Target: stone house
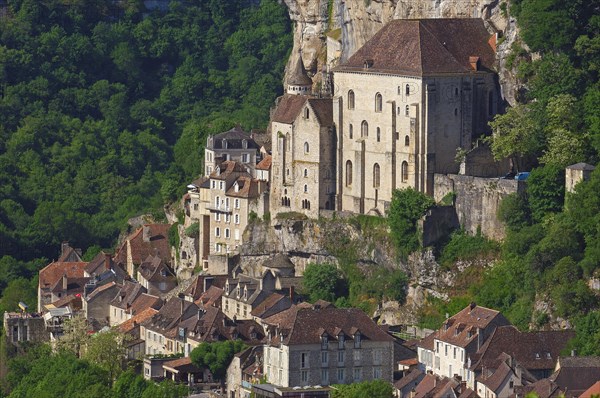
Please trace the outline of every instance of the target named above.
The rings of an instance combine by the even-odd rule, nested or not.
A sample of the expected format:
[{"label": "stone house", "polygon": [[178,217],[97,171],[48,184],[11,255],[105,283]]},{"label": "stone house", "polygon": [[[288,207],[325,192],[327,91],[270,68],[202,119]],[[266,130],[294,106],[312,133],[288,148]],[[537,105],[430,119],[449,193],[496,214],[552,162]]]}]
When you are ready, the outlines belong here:
[{"label": "stone house", "polygon": [[565,192],[574,192],[577,184],[582,181],[586,181],[590,179],[592,173],[596,167],[585,163],[578,163],[573,165],[566,167],[565,174]]},{"label": "stone house", "polygon": [[423,371],[431,371],[436,375],[448,377],[452,377],[456,374],[465,380],[470,388],[474,389],[475,383],[475,376],[474,371],[470,370],[472,358],[485,344],[497,327],[510,325],[509,321],[498,311],[478,306],[474,302],[445,321],[440,329],[427,337],[418,345],[418,357]]},{"label": "stone house", "polygon": [[132,360],[141,359],[145,354],[145,340],[141,338],[141,324],[149,319],[159,311],[151,307],[148,307],[135,315],[128,320],[118,325],[117,329],[120,333],[127,334],[130,338],[127,342],[127,359]]},{"label": "stone house", "polygon": [[207,144],[205,148],[205,165],[204,170],[205,176],[210,176],[218,165],[223,161],[234,161],[244,165],[245,169],[252,175],[254,175],[254,171],[257,164],[257,157],[261,147],[257,144],[252,135],[242,130],[241,126],[238,125],[230,130],[216,135],[210,135],[207,139]]},{"label": "stone house", "polygon": [[488,131],[487,121],[498,111],[498,89],[494,70],[495,56],[495,36],[488,33],[481,19],[423,19],[419,20],[393,20],[386,25],[347,60],[334,69],[333,118],[336,127],[337,199],[335,209],[364,213],[384,214],[394,189],[411,187],[427,194],[433,194],[433,173],[458,173],[459,165],[454,161],[457,148],[470,149],[478,136]]},{"label": "stone house", "polygon": [[171,265],[171,252],[168,240],[168,236],[169,224],[146,224],[127,237],[115,254],[114,261],[125,269],[131,277],[135,277],[138,266],[150,255],[159,256],[166,264]]},{"label": "stone house", "polygon": [[64,243],[62,249],[62,254],[58,261],[53,262],[39,271],[38,296],[38,303],[37,308],[38,312],[45,312],[45,306],[70,295],[77,295],[81,296],[84,292],[84,287],[89,278],[85,276],[85,268],[89,263],[83,262],[77,251],[69,246],[68,243]]},{"label": "stone house", "polygon": [[271,172],[271,212],[275,215],[282,212],[298,212],[317,219],[321,209],[333,209],[335,196],[335,153],[332,104],[330,99],[313,98],[307,95],[295,95],[288,92],[278,100],[278,104],[271,118],[271,130],[273,146]]},{"label": "stone house", "polygon": [[267,154],[256,166],[256,179],[259,180],[265,181],[268,183],[270,182],[270,178],[272,163],[272,156]]},{"label": "stone house", "polygon": [[175,275],[168,265],[159,257],[157,256],[150,255],[141,263],[138,269],[138,281],[147,290],[149,294],[162,297],[177,286],[177,279]]},{"label": "stone house", "polygon": [[22,342],[46,342],[50,340],[50,333],[46,330],[44,318],[40,314],[23,312],[19,313],[13,312],[4,312],[3,319],[3,325],[6,341],[14,345],[18,345]]},{"label": "stone house", "polygon": [[101,328],[110,324],[110,305],[113,299],[123,286],[113,281],[108,283],[103,284],[84,296],[82,301],[84,314],[90,324],[94,324]]},{"label": "stone house", "polygon": [[147,294],[145,289],[140,283],[129,281],[125,281],[123,286],[110,303],[110,326],[115,326],[123,323],[148,308],[158,309],[163,305],[163,301],[159,297]]},{"label": "stone house", "polygon": [[167,341],[170,337],[171,342],[178,331],[177,328],[180,323],[192,317],[196,316],[198,312],[198,308],[195,304],[178,297],[173,297],[166,302],[159,312],[141,324],[140,333],[141,338],[145,340],[146,344],[146,355],[167,354],[183,353],[184,349],[183,345],[171,344],[169,345]]},{"label": "stone house", "polygon": [[241,352],[235,354],[228,368],[226,381],[227,391],[227,396],[231,398],[248,398],[251,394],[252,384],[259,383],[262,376],[262,357],[264,346],[252,346]]},{"label": "stone house", "polygon": [[332,384],[342,384],[379,379],[392,382],[394,362],[393,353],[393,338],[384,331],[359,309],[339,309],[334,307],[322,308],[315,306],[296,306],[264,320],[270,325],[267,329],[267,343],[264,348],[263,372],[270,384],[280,387],[326,386]]}]

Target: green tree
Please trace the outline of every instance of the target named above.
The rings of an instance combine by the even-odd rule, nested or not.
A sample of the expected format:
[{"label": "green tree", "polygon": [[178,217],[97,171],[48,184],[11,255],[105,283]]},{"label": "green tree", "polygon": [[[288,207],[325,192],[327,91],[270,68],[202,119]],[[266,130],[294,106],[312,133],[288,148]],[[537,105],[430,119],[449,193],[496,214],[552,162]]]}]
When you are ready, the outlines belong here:
[{"label": "green tree", "polygon": [[89,340],[83,358],[93,363],[107,372],[112,386],[113,381],[117,378],[122,371],[127,358],[127,353],[128,349],[127,344],[130,339],[125,335],[115,330],[108,330],[99,332],[93,335]]},{"label": "green tree", "polygon": [[373,398],[389,398],[393,397],[393,389],[391,384],[383,380],[374,380],[357,383],[349,384],[338,384],[332,386],[331,394],[331,398],[362,398],[366,397]]},{"label": "green tree", "polygon": [[314,302],[320,299],[333,302],[339,297],[347,296],[347,285],[340,271],[335,265],[328,263],[319,264],[313,263],[309,263],[306,268],[303,275],[303,292],[308,295],[310,300]]},{"label": "green tree", "polygon": [[401,256],[405,257],[420,248],[420,238],[417,223],[425,214],[427,210],[434,206],[435,202],[432,198],[411,188],[399,190],[393,191],[390,207],[387,216],[389,225],[391,230],[392,238],[395,242]]},{"label": "green tree", "polygon": [[527,191],[529,207],[531,210],[531,214],[534,221],[539,222],[546,216],[551,213],[556,213],[561,211],[564,203],[564,192],[565,176],[564,169],[558,165],[547,165],[532,170],[527,180]]},{"label": "green tree", "polygon": [[202,343],[198,346],[190,353],[190,357],[193,364],[200,368],[208,368],[216,380],[220,380],[223,388],[227,369],[234,355],[247,347],[241,341],[237,340],[235,341],[225,341],[210,343]]}]

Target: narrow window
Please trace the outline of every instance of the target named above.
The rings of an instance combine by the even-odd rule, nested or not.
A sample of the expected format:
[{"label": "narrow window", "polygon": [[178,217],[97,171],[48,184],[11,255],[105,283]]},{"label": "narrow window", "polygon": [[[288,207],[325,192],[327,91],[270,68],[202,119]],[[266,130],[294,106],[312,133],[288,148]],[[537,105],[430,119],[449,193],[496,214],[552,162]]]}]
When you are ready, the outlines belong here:
[{"label": "narrow window", "polygon": [[304,115],[305,119],[308,119],[309,117],[309,111],[308,107],[306,108],[305,109]]},{"label": "narrow window", "polygon": [[408,181],[408,163],[405,161],[403,162],[402,163],[401,171],[402,175],[402,181],[404,182]]},{"label": "narrow window", "polygon": [[308,170],[306,169],[305,168],[303,174],[306,179],[308,176]]},{"label": "narrow window", "polygon": [[409,117],[407,116],[409,116],[409,112],[410,110],[409,105],[406,105],[405,108],[405,116]]},{"label": "narrow window", "polygon": [[405,146],[409,146],[410,144],[410,139],[408,135],[406,135],[405,138]]},{"label": "narrow window", "polygon": [[304,193],[308,193],[308,185],[305,184],[304,187]]},{"label": "narrow window", "polygon": [[352,163],[349,159],[346,163],[346,186],[351,186],[352,184]]},{"label": "narrow window", "polygon": [[380,142],[381,134],[380,129],[378,126],[376,130],[377,138],[377,142]]},{"label": "narrow window", "polygon": [[310,143],[306,142],[304,144],[304,151],[305,153],[309,153],[309,144]]},{"label": "narrow window", "polygon": [[348,109],[354,109],[355,105],[355,95],[353,91],[351,89],[348,93],[347,98],[348,96]]},{"label": "narrow window", "polygon": [[410,95],[410,86],[411,85],[407,84],[405,86],[405,95],[408,96]]},{"label": "narrow window", "polygon": [[363,120],[361,124],[361,137],[368,137],[368,125],[367,121]]},{"label": "narrow window", "polygon": [[375,162],[373,169],[373,186],[374,188],[378,188],[380,185],[380,167],[377,162],[376,164]]},{"label": "narrow window", "polygon": [[352,139],[353,137],[353,125],[351,124],[349,124],[349,138]]},{"label": "narrow window", "polygon": [[377,93],[375,97],[375,112],[382,112],[382,95],[379,93]]}]

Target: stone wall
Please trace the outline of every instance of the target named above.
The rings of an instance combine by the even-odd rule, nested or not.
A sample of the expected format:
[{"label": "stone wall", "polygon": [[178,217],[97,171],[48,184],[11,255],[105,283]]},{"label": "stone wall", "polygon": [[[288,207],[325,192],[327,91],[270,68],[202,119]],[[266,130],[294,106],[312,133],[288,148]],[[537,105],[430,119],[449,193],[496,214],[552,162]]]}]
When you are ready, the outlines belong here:
[{"label": "stone wall", "polygon": [[434,179],[434,200],[439,201],[447,194],[453,192],[455,196],[455,208],[459,223],[468,232],[474,234],[479,231],[488,238],[501,241],[505,235],[505,227],[496,215],[500,204],[503,198],[512,193],[524,193],[526,186],[526,182],[512,179],[492,178],[485,178],[447,174],[449,175],[435,174]]},{"label": "stone wall", "polygon": [[427,213],[419,222],[419,226],[422,232],[423,247],[431,246],[441,238],[448,237],[450,233],[460,227],[460,225],[454,206],[440,206],[431,209]]}]

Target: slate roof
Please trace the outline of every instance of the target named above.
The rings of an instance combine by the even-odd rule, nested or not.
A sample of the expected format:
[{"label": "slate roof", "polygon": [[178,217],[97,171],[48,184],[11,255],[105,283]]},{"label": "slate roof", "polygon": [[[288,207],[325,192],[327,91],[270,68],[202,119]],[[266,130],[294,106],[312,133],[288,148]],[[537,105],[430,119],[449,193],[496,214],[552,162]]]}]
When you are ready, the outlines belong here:
[{"label": "slate roof", "polygon": [[[377,341],[383,341],[392,342],[393,338],[386,333],[361,310],[353,308],[334,308],[327,308],[318,309],[310,308],[298,308],[295,314],[292,312],[287,313],[293,318],[284,324],[292,325],[289,332],[285,333],[281,342],[286,345],[303,344],[320,344],[322,335],[326,334],[333,340],[337,339],[339,334],[342,333],[346,336],[352,338],[356,332],[360,332],[362,339]],[[279,335],[271,341],[273,343],[278,344]],[[280,324],[280,328],[285,327]]]},{"label": "slate roof", "polygon": [[166,333],[170,331],[174,328],[183,320],[185,320],[197,314],[198,308],[195,304],[177,297],[173,297],[165,303],[158,313],[153,316],[141,324],[148,329],[166,335]]},{"label": "slate roof", "polygon": [[162,281],[175,282],[175,276],[173,273],[160,257],[149,255],[140,265],[138,271],[141,277],[142,277],[148,281],[155,283],[161,282]]},{"label": "slate roof", "polygon": [[[200,342],[209,342],[223,340],[241,340],[248,344],[254,345],[264,343],[265,335],[263,328],[259,324],[252,320],[241,320],[233,321],[226,317],[219,308],[211,307],[207,307],[198,311],[197,316],[191,317],[178,326],[187,328],[187,337],[192,340]],[[251,333],[256,333],[254,339]]]},{"label": "slate roof", "polygon": [[[483,22],[480,18],[448,19],[417,19],[413,20],[401,19],[391,21],[382,28],[344,63],[333,71],[351,71],[399,74],[413,76],[421,76],[441,74],[461,74],[473,72],[470,57],[477,56],[482,70],[494,70],[495,52],[492,42],[492,35],[486,30]],[[364,68],[366,63],[370,64],[368,68]]]},{"label": "slate roof", "polygon": [[120,289],[121,286],[116,283],[117,282],[112,281],[112,282],[107,283],[98,287],[91,292],[86,298],[86,301],[90,302],[107,290],[113,290]]},{"label": "slate roof", "polygon": [[[243,141],[246,140],[248,149],[260,149],[259,145],[254,140],[251,135],[243,130],[239,124],[230,130],[211,136],[208,140],[207,149],[213,150],[218,149],[243,149]],[[224,138],[227,142],[227,148],[223,148],[223,142]]]},{"label": "slate roof", "polygon": [[488,376],[483,374],[482,374],[477,378],[477,382],[481,383],[488,387],[492,391],[497,394],[499,388],[502,384],[510,375],[514,373],[510,366],[508,366],[506,362],[502,361],[492,374]]},{"label": "slate roof", "polygon": [[534,370],[553,369],[560,354],[569,340],[575,336],[574,331],[551,331],[521,332],[513,326],[503,326],[496,329],[478,352],[471,357],[472,365],[470,370],[479,371],[483,367],[489,369],[498,356],[503,352],[515,358],[518,363],[526,369],[530,371]]},{"label": "slate roof", "polygon": [[291,71],[290,75],[288,76],[287,83],[288,85],[305,86],[311,86],[313,82],[308,76],[302,60],[301,54],[298,54],[294,67]]},{"label": "slate roof", "polygon": [[308,101],[315,114],[318,121],[321,126],[333,126],[333,106],[332,99],[328,98],[310,98]]},{"label": "slate roof", "polygon": [[119,292],[111,302],[110,305],[122,309],[128,309],[139,296],[147,290],[137,282],[129,281],[125,281],[122,288]]},{"label": "slate roof", "polygon": [[305,95],[296,95],[286,94],[281,97],[271,118],[272,121],[277,122],[288,124],[292,124],[300,112],[305,103],[310,97]]},{"label": "slate roof", "polygon": [[259,318],[263,318],[267,314],[271,315],[275,305],[281,302],[283,303],[282,310],[289,308],[292,304],[289,297],[283,295],[279,293],[272,293],[261,303],[257,306],[251,311],[251,315]]},{"label": "slate roof", "polygon": [[157,296],[151,295],[145,293],[141,293],[134,301],[128,311],[132,315],[134,316],[140,313],[149,308],[152,308],[157,310],[161,308],[163,304],[163,300]]},{"label": "slate roof", "polygon": [[578,396],[593,385],[596,381],[600,380],[600,357],[565,357],[559,359],[560,368],[549,378],[554,382],[563,390],[568,392],[569,396]]}]

